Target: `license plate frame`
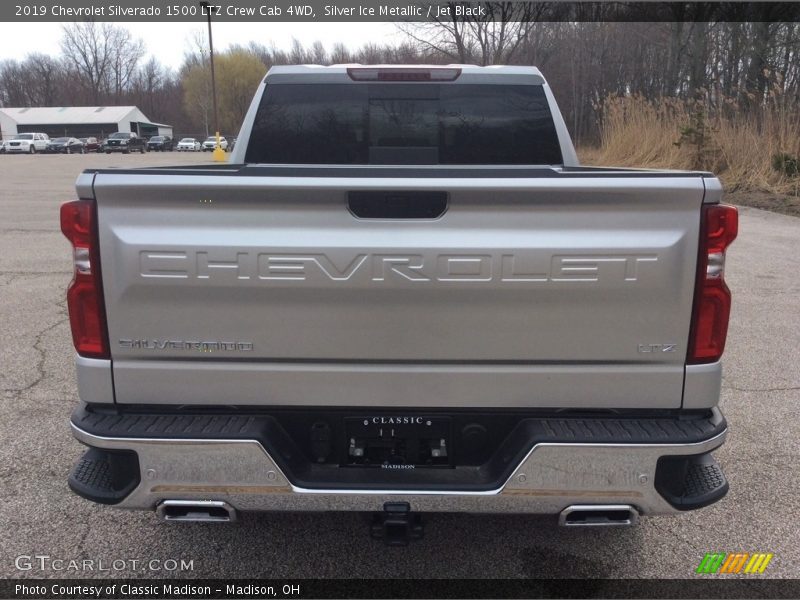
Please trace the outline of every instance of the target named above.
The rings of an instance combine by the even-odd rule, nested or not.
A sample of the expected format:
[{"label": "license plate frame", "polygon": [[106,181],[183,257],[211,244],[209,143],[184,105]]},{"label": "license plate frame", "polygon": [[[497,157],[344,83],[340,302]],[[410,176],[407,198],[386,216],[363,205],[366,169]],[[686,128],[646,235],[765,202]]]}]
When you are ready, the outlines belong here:
[{"label": "license plate frame", "polygon": [[356,417],[344,417],[345,446],[342,450],[342,466],[393,469],[439,468],[452,466],[452,418],[448,416],[435,415],[367,415]]}]

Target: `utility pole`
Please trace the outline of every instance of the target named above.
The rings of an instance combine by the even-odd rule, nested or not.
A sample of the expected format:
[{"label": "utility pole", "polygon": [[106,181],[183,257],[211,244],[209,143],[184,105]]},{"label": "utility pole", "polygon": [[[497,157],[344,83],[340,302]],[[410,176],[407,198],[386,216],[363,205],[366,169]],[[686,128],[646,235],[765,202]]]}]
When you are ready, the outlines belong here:
[{"label": "utility pole", "polygon": [[215,76],[213,43],[211,19],[211,8],[208,2],[203,1],[199,3],[207,17],[208,27],[208,32],[210,56],[210,63],[212,87],[213,116],[214,120],[214,127],[216,139],[215,147],[212,156],[214,161],[223,162],[226,160],[225,152],[220,148],[220,138],[216,89]]}]

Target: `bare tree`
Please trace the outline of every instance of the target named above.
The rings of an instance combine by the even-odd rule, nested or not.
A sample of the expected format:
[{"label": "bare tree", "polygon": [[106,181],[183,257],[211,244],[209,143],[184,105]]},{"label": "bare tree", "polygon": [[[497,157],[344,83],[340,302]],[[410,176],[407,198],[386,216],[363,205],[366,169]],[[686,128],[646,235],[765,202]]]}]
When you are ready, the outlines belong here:
[{"label": "bare tree", "polygon": [[535,24],[550,7],[547,3],[515,2],[449,2],[444,5],[443,16],[431,23],[403,24],[398,27],[421,47],[446,55],[460,63],[475,62],[483,65],[512,63],[531,36]]},{"label": "bare tree", "polygon": [[106,23],[97,23],[89,21],[76,23],[63,27],[63,34],[61,42],[61,49],[65,59],[74,69],[82,80],[92,99],[92,103],[99,104],[101,98],[107,90],[107,84],[112,56],[110,45],[111,32],[113,25]]},{"label": "bare tree", "polygon": [[63,68],[59,61],[49,56],[35,52],[27,57],[24,66],[29,75],[30,85],[30,101],[32,105],[53,105],[60,94],[60,86],[63,81]]},{"label": "bare tree", "polygon": [[110,51],[111,55],[110,68],[110,89],[117,101],[127,89],[137,71],[138,64],[146,52],[144,42],[140,39],[134,39],[129,30],[119,27],[115,27],[110,30]]},{"label": "bare tree", "polygon": [[6,61],[0,64],[0,104],[7,104],[13,106],[42,106],[56,104],[63,96],[63,85],[65,80],[63,67],[58,60],[46,55],[35,53],[27,56],[21,63],[16,61]]},{"label": "bare tree", "polygon": [[291,49],[289,53],[289,61],[294,64],[307,64],[314,61],[311,57],[311,53],[306,50],[300,41],[293,37]]},{"label": "bare tree", "polygon": [[127,88],[145,51],[143,41],[135,40],[127,29],[108,23],[98,23],[91,21],[86,21],[64,26],[62,30],[61,50],[67,63],[79,75],[92,102],[98,104],[110,93],[117,100]]},{"label": "bare tree", "polygon": [[139,99],[138,105],[143,106],[152,119],[157,113],[157,100],[158,92],[164,88],[165,84],[170,77],[162,65],[153,56],[149,61],[142,66],[137,73],[134,79],[132,87],[134,93]]},{"label": "bare tree", "polygon": [[[415,44],[416,48],[446,57],[453,61],[460,63],[470,63],[473,51],[469,44],[467,26],[463,20],[455,17],[451,19],[439,19],[429,23],[401,23],[396,26]],[[456,3],[448,3],[450,7],[454,7]]]},{"label": "bare tree", "polygon": [[331,64],[344,64],[353,62],[350,52],[342,42],[334,44],[329,57]]},{"label": "bare tree", "polygon": [[327,63],[327,52],[323,44],[319,41],[315,41],[312,46],[310,52],[312,59],[313,64],[323,65]]},{"label": "bare tree", "polygon": [[5,60],[0,65],[0,105],[7,106],[29,106],[30,102],[25,83],[25,71],[22,65],[14,60]]}]

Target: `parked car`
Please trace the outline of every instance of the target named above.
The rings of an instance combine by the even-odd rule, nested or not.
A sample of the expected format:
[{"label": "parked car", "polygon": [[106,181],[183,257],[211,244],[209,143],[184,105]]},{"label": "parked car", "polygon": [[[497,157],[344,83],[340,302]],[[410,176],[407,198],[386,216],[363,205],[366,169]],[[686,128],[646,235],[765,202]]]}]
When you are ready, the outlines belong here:
[{"label": "parked car", "polygon": [[103,147],[103,151],[107,154],[114,152],[120,152],[127,154],[133,151],[138,151],[143,154],[148,149],[144,139],[131,132],[117,132],[109,136]]},{"label": "parked car", "polygon": [[[203,143],[203,151],[214,151],[216,144],[216,136],[209,136]],[[221,149],[227,152],[228,150],[228,143],[225,137],[220,136],[220,140],[219,145]]]},{"label": "parked car", "polygon": [[10,141],[5,143],[6,153],[28,153],[33,154],[37,152],[42,152],[46,151],[49,140],[49,136],[44,133],[23,133],[15,135]]},{"label": "parked car", "polygon": [[[581,166],[552,92],[539,70],[529,66],[455,67],[273,67],[258,88],[230,163],[187,168],[90,169],[77,180],[77,199],[61,206],[61,228],[74,247],[74,277],[67,293],[81,400],[71,418],[72,433],[89,448],[70,474],[69,486],[84,498],[121,508],[151,510],[167,521],[234,521],[239,510],[377,510],[372,532],[395,544],[422,527],[412,511],[518,512],[556,514],[564,526],[634,525],[640,515],[678,514],[712,504],[726,495],[729,483],[712,453],[725,442],[727,423],[718,405],[731,296],[724,278],[726,249],[737,236],[737,209],[721,203],[721,181],[707,172]],[[342,115],[335,129],[319,126],[330,115]],[[215,210],[198,210],[197,201],[214,202]]]},{"label": "parked car", "polygon": [[153,151],[173,151],[173,141],[171,137],[167,136],[152,136],[147,143],[148,150]]},{"label": "parked car", "polygon": [[194,138],[187,137],[180,140],[177,146],[177,151],[181,152],[184,151],[196,152],[201,151],[202,145],[199,141]]},{"label": "parked car", "polygon": [[97,138],[93,137],[89,137],[87,138],[79,138],[84,145],[85,152],[98,152],[101,146],[101,142]]},{"label": "parked car", "polygon": [[45,151],[51,153],[62,153],[69,154],[78,153],[82,154],[86,152],[83,143],[79,139],[72,137],[60,137],[50,140]]}]

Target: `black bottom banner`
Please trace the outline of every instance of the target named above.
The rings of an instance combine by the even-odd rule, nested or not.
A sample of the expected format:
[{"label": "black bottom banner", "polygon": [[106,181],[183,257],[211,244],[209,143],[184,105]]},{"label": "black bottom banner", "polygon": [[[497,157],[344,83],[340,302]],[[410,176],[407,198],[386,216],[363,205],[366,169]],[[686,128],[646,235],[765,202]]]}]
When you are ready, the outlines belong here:
[{"label": "black bottom banner", "polygon": [[159,580],[66,579],[58,580],[36,579],[9,579],[0,581],[0,598],[37,600],[42,599],[138,599],[147,600],[165,598],[198,599],[373,598],[638,598],[646,599],[693,598],[725,599],[752,598],[800,598],[800,579],[718,579],[691,580],[605,579],[586,580],[576,579],[527,580],[447,579],[425,580],[389,579],[297,579],[253,580],[233,579]]}]

